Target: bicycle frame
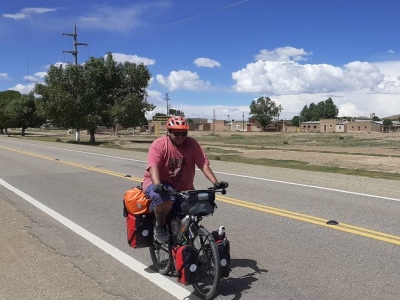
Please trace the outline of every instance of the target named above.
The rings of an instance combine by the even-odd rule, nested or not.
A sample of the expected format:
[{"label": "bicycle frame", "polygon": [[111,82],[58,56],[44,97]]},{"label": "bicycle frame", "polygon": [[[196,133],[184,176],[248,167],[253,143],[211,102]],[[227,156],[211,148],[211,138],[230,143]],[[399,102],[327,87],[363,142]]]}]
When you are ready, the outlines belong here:
[{"label": "bicycle frame", "polygon": [[[179,216],[178,212],[172,211],[167,219],[169,227],[170,239],[168,245],[164,244],[160,244],[156,241],[153,242],[153,246],[150,247],[150,252],[153,263],[158,269],[158,273],[165,275],[175,269],[175,264],[172,252],[174,246],[186,244],[194,247],[199,253],[199,275],[197,281],[192,284],[196,292],[204,299],[212,299],[216,294],[218,290],[221,277],[220,268],[220,259],[218,249],[214,239],[210,233],[199,223],[203,220],[203,216],[188,214],[189,218],[189,222],[186,230],[182,232],[182,236],[178,241],[177,237],[172,235],[170,223],[174,219]],[[225,188],[221,189],[210,189],[210,193],[219,193],[226,194]],[[186,192],[170,191],[176,195],[181,195]]]}]

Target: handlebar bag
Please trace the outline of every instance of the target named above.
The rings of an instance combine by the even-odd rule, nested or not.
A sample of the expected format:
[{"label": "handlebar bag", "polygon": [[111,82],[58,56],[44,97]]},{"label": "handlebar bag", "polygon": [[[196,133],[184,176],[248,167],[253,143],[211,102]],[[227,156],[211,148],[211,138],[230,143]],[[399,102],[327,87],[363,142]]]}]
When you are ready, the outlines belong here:
[{"label": "handlebar bag", "polygon": [[135,248],[144,248],[152,246],[152,238],[154,225],[155,215],[153,214],[132,214],[128,213],[126,217],[127,235],[128,243],[130,247]]},{"label": "handlebar bag", "polygon": [[190,191],[186,192],[183,196],[182,206],[181,206],[183,214],[189,214],[197,216],[204,216],[209,215],[213,213],[216,206],[215,201],[215,193],[207,190],[198,190],[194,191]]},{"label": "handlebar bag", "polygon": [[175,267],[178,273],[178,282],[186,285],[191,284],[196,281],[198,270],[198,252],[193,246],[187,245],[179,245],[172,248],[172,252],[175,264]]}]

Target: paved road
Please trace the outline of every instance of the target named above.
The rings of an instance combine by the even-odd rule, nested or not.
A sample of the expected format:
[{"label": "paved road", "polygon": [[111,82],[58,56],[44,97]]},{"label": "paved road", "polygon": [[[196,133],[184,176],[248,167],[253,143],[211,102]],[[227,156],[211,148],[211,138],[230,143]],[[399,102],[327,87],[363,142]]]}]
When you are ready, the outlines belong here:
[{"label": "paved road", "polygon": [[[218,200],[217,214],[206,220],[207,228],[215,228],[222,223],[228,228],[228,233],[234,247],[233,275],[221,285],[221,299],[398,299],[400,294],[398,282],[400,231],[398,223],[400,193],[397,182],[260,167],[213,162],[212,167],[218,171],[218,176],[232,183],[228,196]],[[0,246],[6,251],[0,251],[0,299],[149,299],[154,298],[177,299],[171,292],[141,276],[105,252],[31,205],[11,191],[0,185]],[[9,138],[0,138],[0,178],[102,239],[120,251],[128,254],[146,265],[150,264],[147,251],[129,249],[124,239],[119,194],[135,182],[117,174],[130,174],[133,178],[141,178],[145,154],[64,144],[50,144],[35,142],[24,144]],[[328,219],[339,220],[340,226],[333,228],[326,225]],[[198,185],[203,186],[208,183],[199,178]],[[172,278],[171,287],[179,287]]]}]

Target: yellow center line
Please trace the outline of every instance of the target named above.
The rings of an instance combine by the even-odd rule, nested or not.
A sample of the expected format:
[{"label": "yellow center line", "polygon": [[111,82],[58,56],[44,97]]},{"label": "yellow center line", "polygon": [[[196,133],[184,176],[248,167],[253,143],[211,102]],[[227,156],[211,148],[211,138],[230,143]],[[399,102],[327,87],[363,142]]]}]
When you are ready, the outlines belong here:
[{"label": "yellow center line", "polygon": [[[327,224],[328,220],[313,216],[294,212],[277,208],[255,203],[223,196],[217,196],[217,200],[226,203],[243,207],[250,209],[272,214],[325,227],[377,240],[393,244],[400,245],[400,237],[381,232],[368,229],[339,222],[339,225],[331,225]],[[0,146],[0,149],[3,149],[34,157],[56,162],[75,167],[91,171],[105,174],[141,183],[143,178],[135,177],[129,177],[125,174],[80,164],[62,160],[21,150]]]},{"label": "yellow center line", "polygon": [[265,212],[276,215],[309,223],[341,231],[382,241],[398,245],[400,245],[400,237],[381,232],[368,229],[343,223],[339,223],[338,225],[331,225],[327,224],[328,220],[308,215],[285,210],[259,204],[231,198],[223,196],[218,196],[217,200],[227,203],[248,208],[254,210]]},{"label": "yellow center line", "polygon": [[37,154],[21,150],[0,146],[0,149],[3,149],[11,151],[30,156],[43,159],[60,163],[71,166],[96,172],[114,176],[122,178],[133,181],[140,182],[142,181],[142,178],[134,177],[129,177],[125,174],[120,173],[103,169],[80,164],[71,162],[69,161],[60,160],[55,158]]}]

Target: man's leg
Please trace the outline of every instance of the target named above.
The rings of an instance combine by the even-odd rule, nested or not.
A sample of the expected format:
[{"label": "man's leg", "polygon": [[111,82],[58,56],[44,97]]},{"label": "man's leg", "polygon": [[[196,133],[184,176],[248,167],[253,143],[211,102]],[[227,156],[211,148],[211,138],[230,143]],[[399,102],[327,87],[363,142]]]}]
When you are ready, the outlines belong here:
[{"label": "man's leg", "polygon": [[154,211],[156,219],[156,225],[165,225],[166,221],[166,218],[169,212],[170,212],[173,205],[173,201],[166,201],[168,202],[164,202],[154,207]]},{"label": "man's leg", "polygon": [[166,225],[166,218],[169,212],[171,211],[175,198],[167,193],[155,193],[153,190],[153,185],[150,185],[145,192],[147,197],[152,200],[150,207],[150,209],[154,211],[156,219],[156,225],[154,229],[154,236],[157,241],[161,243],[165,243],[169,241],[169,236],[168,229]]}]

